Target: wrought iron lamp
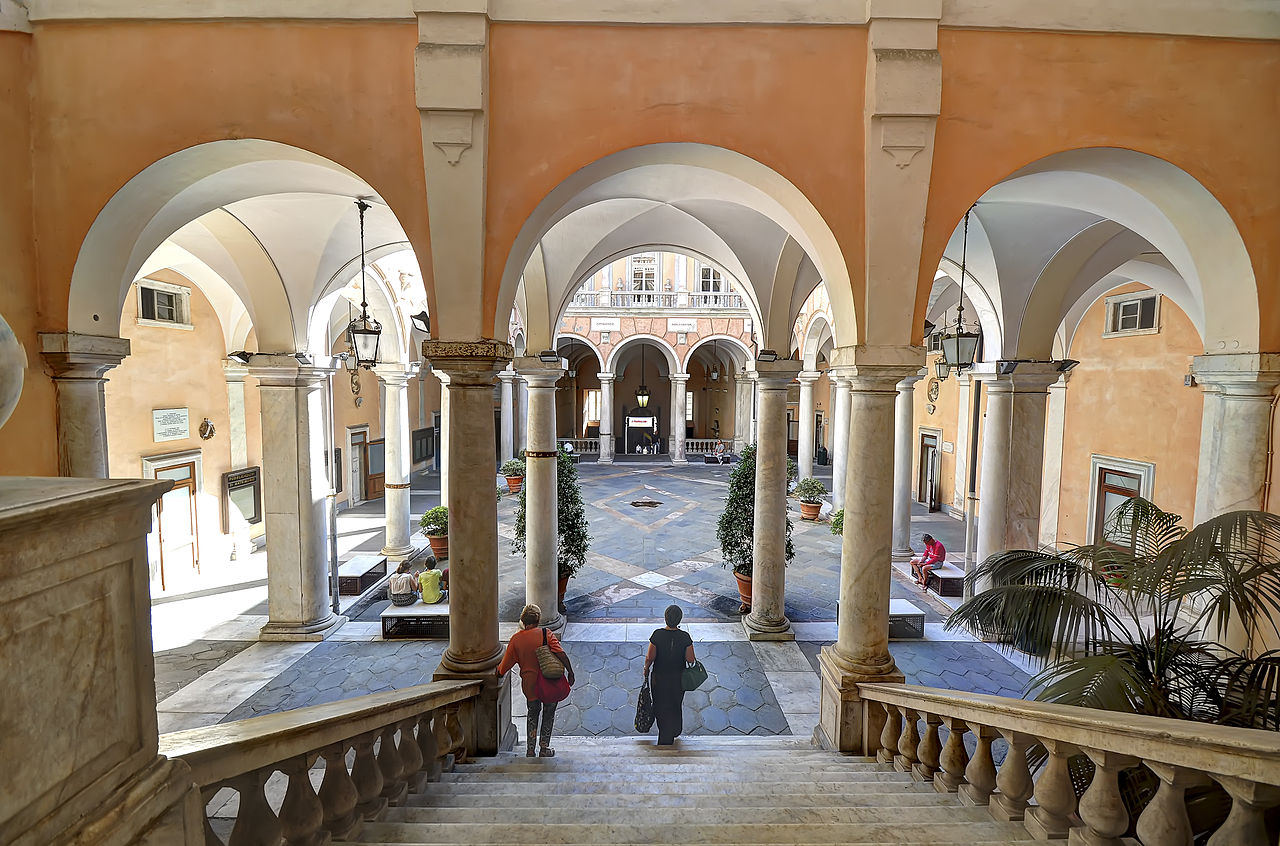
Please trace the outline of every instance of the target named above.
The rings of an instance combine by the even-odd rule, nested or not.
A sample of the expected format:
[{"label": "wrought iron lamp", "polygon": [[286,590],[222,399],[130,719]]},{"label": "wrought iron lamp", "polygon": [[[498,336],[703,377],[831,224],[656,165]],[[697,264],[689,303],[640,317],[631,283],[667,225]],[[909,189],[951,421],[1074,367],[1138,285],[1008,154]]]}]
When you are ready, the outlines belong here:
[{"label": "wrought iron lamp", "polygon": [[966,331],[963,314],[964,310],[964,289],[967,273],[967,237],[970,217],[973,207],[965,213],[962,241],[962,257],[960,265],[960,297],[957,307],[956,321],[952,330],[944,334],[941,339],[943,358],[937,365],[937,373],[940,378],[946,378],[943,368],[959,371],[969,368],[974,364],[979,337],[979,333]]},{"label": "wrought iron lamp", "polygon": [[360,274],[362,299],[360,316],[351,321],[348,328],[348,334],[358,367],[372,368],[377,362],[382,327],[378,321],[369,315],[365,283],[366,260],[365,253],[365,213],[371,206],[362,199],[357,199],[356,204],[359,214],[361,262]]},{"label": "wrought iron lamp", "polygon": [[640,378],[641,383],[637,388],[635,394],[637,405],[641,408],[646,408],[650,398],[650,391],[644,382],[645,376],[644,351],[643,341],[640,345],[642,357],[641,365]]}]

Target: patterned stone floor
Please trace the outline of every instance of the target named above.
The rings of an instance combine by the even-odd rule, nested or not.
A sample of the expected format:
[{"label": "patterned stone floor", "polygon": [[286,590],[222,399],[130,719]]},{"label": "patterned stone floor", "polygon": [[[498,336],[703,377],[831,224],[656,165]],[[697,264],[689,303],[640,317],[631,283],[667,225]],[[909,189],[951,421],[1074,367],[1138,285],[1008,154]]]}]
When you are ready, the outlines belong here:
[{"label": "patterned stone floor", "polygon": [[155,673],[156,701],[160,702],[183,687],[216,668],[248,647],[250,643],[246,641],[226,641],[196,640],[187,645],[155,653]]}]

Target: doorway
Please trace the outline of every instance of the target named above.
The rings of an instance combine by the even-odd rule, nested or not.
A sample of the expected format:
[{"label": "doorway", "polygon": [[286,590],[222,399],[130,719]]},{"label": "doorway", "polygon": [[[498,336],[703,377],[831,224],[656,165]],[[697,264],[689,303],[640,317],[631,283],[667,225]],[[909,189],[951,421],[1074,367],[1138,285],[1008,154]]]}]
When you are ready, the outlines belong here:
[{"label": "doorway", "polygon": [[936,512],[940,510],[940,434],[935,432],[925,432],[920,433],[919,454],[919,463],[917,485],[917,501],[926,506],[929,512]]},{"label": "doorway", "polygon": [[173,487],[156,503],[151,555],[151,581],[163,591],[186,584],[192,577],[200,575],[200,563],[198,521],[198,495],[200,491],[201,460],[198,451],[143,458],[143,477],[172,481]]},{"label": "doorway", "polygon": [[365,470],[367,462],[366,449],[368,438],[368,427],[363,427],[348,429],[348,454],[350,458],[350,469],[348,504],[352,506],[359,504],[368,498],[366,491],[366,474]]},{"label": "doorway", "polygon": [[385,444],[384,439],[368,440],[364,445],[365,454],[364,459],[364,491],[366,501],[383,497],[385,488]]}]

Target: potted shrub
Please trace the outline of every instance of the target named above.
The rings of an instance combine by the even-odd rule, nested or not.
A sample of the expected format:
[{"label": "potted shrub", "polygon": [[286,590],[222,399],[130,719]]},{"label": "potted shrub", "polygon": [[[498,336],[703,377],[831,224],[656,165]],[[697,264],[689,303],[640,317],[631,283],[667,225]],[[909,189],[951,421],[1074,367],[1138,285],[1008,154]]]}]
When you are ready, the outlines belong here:
[{"label": "potted shrub", "polygon": [[510,459],[502,464],[499,473],[505,477],[509,492],[514,494],[521,492],[525,473],[525,464],[524,457]]},{"label": "potted shrub", "polygon": [[[558,607],[564,612],[564,598],[569,578],[573,577],[584,565],[591,540],[577,469],[570,453],[561,448],[557,456],[557,535]],[[526,491],[521,490],[516,511],[516,523],[512,546],[513,551],[523,553],[525,549],[526,527]]]},{"label": "potted shrub", "polygon": [[424,513],[420,521],[421,529],[429,541],[433,555],[438,559],[446,559],[448,555],[448,507],[442,505],[433,508]]},{"label": "potted shrub", "polygon": [[796,486],[793,494],[800,500],[802,520],[816,521],[820,513],[822,502],[822,497],[828,492],[824,484],[816,478],[807,478],[800,481]]},{"label": "potted shrub", "polygon": [[840,509],[831,513],[830,522],[830,530],[833,535],[841,536],[843,533],[843,524],[844,510]]},{"label": "potted shrub", "polygon": [[[750,611],[753,567],[755,460],[756,448],[754,444],[743,449],[739,462],[732,471],[724,510],[717,521],[717,536],[725,565],[732,568],[737,582],[741,602],[739,613]],[[792,525],[789,517],[786,522],[785,561],[793,560]]]}]

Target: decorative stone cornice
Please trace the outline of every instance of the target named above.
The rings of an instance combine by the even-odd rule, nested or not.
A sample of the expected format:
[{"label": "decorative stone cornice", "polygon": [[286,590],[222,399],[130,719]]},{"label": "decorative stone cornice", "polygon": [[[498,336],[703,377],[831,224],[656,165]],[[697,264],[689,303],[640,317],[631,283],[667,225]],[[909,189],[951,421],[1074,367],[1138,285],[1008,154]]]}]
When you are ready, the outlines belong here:
[{"label": "decorative stone cornice", "polygon": [[1192,366],[1192,372],[1199,383],[1229,396],[1248,397],[1269,397],[1280,383],[1280,353],[1247,353],[1243,354],[1223,354],[1194,356]]},{"label": "decorative stone cornice", "polygon": [[802,363],[793,359],[783,359],[773,362],[757,361],[755,380],[760,390],[785,390],[796,377],[803,367]]},{"label": "decorative stone cornice", "polygon": [[495,380],[511,362],[514,355],[513,347],[505,342],[489,340],[467,341],[433,340],[423,341],[422,352],[424,360],[430,361],[433,368],[447,377],[447,384],[452,388],[492,387]]},{"label": "decorative stone cornice", "polygon": [[128,339],[110,336],[101,336],[72,333],[39,333],[41,353],[52,376],[56,379],[101,379],[107,370],[119,365],[130,353],[130,343]]},{"label": "decorative stone cornice", "polygon": [[535,356],[524,356],[515,359],[514,363],[517,374],[532,388],[554,388],[558,380],[564,376],[567,370],[567,361],[560,357],[554,362],[546,362]]},{"label": "decorative stone cornice", "polygon": [[[1008,361],[986,362],[975,364],[969,371],[971,377],[985,384],[987,392],[1035,393],[1044,393],[1063,376],[1063,361]],[[1000,370],[1011,368],[1013,372],[1003,373]]]}]

